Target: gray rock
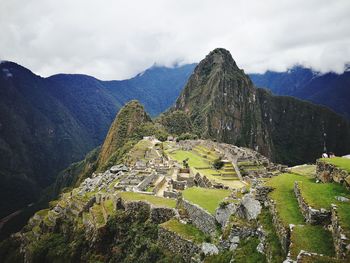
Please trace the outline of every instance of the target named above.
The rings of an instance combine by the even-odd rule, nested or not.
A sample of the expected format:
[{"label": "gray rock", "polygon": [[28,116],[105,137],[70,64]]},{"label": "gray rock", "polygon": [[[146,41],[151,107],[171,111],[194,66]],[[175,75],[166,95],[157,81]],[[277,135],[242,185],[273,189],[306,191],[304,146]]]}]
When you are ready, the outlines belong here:
[{"label": "gray rock", "polygon": [[257,247],[258,248],[256,248],[259,253],[264,254],[264,244],[261,242],[260,242]]},{"label": "gray rock", "polygon": [[249,194],[246,194],[243,198],[241,202],[240,206],[237,210],[239,216],[244,218],[248,220],[255,219],[256,219],[261,212],[262,206],[261,208],[260,202],[253,198],[253,196]]},{"label": "gray rock", "polygon": [[207,255],[215,255],[219,253],[219,251],[217,247],[213,244],[209,243],[202,243],[202,247],[201,248],[204,254]]},{"label": "gray rock", "polygon": [[337,196],[335,197],[338,201],[343,202],[349,202],[350,200],[350,199],[342,196]]},{"label": "gray rock", "polygon": [[216,212],[215,217],[219,224],[223,227],[225,227],[227,223],[228,222],[231,215],[234,214],[237,208],[235,204],[231,203],[222,208],[220,207],[219,206],[216,210]]}]

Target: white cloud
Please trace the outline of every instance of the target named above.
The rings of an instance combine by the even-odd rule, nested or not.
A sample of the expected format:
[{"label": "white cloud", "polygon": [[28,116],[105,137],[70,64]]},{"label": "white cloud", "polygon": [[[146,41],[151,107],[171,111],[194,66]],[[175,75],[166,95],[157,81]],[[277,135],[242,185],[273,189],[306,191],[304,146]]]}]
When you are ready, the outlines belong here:
[{"label": "white cloud", "polygon": [[44,76],[60,72],[89,74],[102,79],[123,79],[134,75],[155,63],[169,66],[175,63],[198,62],[211,50],[217,47],[223,47],[229,50],[240,67],[244,68],[246,72],[261,72],[268,69],[281,70],[298,63],[313,67],[321,71],[341,71],[345,62],[350,62],[350,1],[346,0],[331,1],[327,0],[247,0],[236,1],[230,0],[211,1],[207,0],[149,0],[145,1],[119,0],[26,0],[0,0],[0,59],[11,60],[19,63]]}]

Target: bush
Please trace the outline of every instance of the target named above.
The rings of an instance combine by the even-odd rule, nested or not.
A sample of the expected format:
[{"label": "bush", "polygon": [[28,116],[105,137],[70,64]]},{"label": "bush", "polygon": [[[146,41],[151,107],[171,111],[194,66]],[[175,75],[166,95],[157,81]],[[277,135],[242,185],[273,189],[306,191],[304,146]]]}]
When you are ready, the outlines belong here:
[{"label": "bush", "polygon": [[219,159],[215,159],[213,163],[213,167],[218,170],[222,168],[224,165],[224,163],[223,163],[221,158],[217,158]]}]

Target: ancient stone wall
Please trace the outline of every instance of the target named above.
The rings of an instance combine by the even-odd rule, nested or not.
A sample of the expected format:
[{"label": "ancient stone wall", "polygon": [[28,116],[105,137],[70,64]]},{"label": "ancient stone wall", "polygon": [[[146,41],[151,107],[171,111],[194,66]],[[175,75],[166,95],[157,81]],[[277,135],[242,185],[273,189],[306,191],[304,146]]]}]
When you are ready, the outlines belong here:
[{"label": "ancient stone wall", "polygon": [[294,184],[294,192],[297,198],[300,210],[304,217],[306,221],[307,222],[314,225],[319,224],[323,225],[327,225],[330,223],[331,219],[331,212],[327,210],[322,208],[320,209],[315,209],[308,205],[301,193],[301,190],[298,182],[296,181]]},{"label": "ancient stone wall", "polygon": [[187,184],[187,182],[185,181],[180,181],[172,180],[172,183],[173,189],[180,190],[184,190]]},{"label": "ancient stone wall", "polygon": [[215,234],[217,225],[217,223],[214,216],[202,208],[195,204],[193,204],[188,201],[183,199],[179,199],[177,205],[179,207],[183,207],[187,212],[193,224],[194,225],[205,233],[211,235]]},{"label": "ancient stone wall", "polygon": [[176,199],[180,196],[180,193],[179,192],[171,191],[164,191],[163,196],[167,198],[171,198]]},{"label": "ancient stone wall", "polygon": [[150,216],[150,218],[153,223],[160,224],[165,222],[176,216],[176,214],[177,214],[175,209],[163,207],[151,207]]},{"label": "ancient stone wall", "polygon": [[291,231],[290,233],[290,228],[285,226],[284,225],[278,215],[275,202],[273,200],[269,200],[268,203],[269,210],[272,215],[272,220],[274,225],[281,244],[284,251],[287,252],[288,252],[290,243],[290,237]]},{"label": "ancient stone wall", "polygon": [[165,177],[163,177],[163,178],[154,188],[152,192],[155,194],[161,189],[163,185],[167,182]]},{"label": "ancient stone wall", "polygon": [[332,164],[323,161],[317,160],[316,165],[316,178],[325,183],[326,182],[331,182],[333,181],[338,183],[343,184],[349,189],[350,189],[350,174],[346,171],[339,168]]},{"label": "ancient stone wall", "polygon": [[144,191],[151,183],[156,181],[158,179],[159,175],[156,173],[154,173],[149,176],[145,177],[145,178],[137,187],[139,190]]},{"label": "ancient stone wall", "polygon": [[346,232],[341,226],[339,222],[339,219],[336,205],[332,205],[331,211],[331,215],[332,233],[334,245],[337,257],[342,259],[346,259],[350,260],[350,244],[349,233]]},{"label": "ancient stone wall", "polygon": [[187,262],[191,262],[191,258],[197,254],[201,252],[200,246],[191,241],[187,240],[175,233],[164,228],[164,227],[160,226],[158,232],[158,242],[159,246],[172,252],[178,254]]}]

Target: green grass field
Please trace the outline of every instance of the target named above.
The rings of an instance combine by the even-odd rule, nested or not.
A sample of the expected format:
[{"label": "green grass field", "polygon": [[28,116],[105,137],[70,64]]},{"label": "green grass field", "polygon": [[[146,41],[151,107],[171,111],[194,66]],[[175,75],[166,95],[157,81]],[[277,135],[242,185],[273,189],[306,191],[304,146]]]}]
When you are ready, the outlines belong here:
[{"label": "green grass field", "polygon": [[182,163],[182,161],[188,158],[189,158],[188,163],[190,167],[192,167],[196,168],[196,167],[200,168],[211,167],[210,163],[207,161],[202,157],[191,151],[188,151],[178,150],[168,154],[171,156],[171,157],[180,163]]},{"label": "green grass field", "polygon": [[188,240],[190,240],[197,243],[201,243],[205,241],[207,236],[200,230],[198,229],[194,226],[190,224],[183,224],[179,222],[179,221],[175,219],[172,219],[160,225],[167,229],[176,233],[182,237]]},{"label": "green grass field", "polygon": [[291,172],[294,173],[302,175],[310,176],[314,176],[316,172],[316,165],[300,165],[291,168]]},{"label": "green grass field", "polygon": [[348,171],[346,172],[350,173],[350,159],[348,158],[336,157],[332,157],[334,158],[324,158],[318,159],[321,161],[332,164],[342,169]]},{"label": "green grass field", "polygon": [[297,256],[299,254],[300,250],[304,250],[310,252],[327,255],[328,256],[334,256],[335,254],[332,237],[331,233],[323,228],[322,226],[317,226],[306,225],[302,226],[295,226],[292,233],[291,238],[292,245],[291,248],[291,255],[294,260]]},{"label": "green grass field", "polygon": [[122,198],[126,200],[133,201],[147,201],[153,205],[156,206],[164,207],[175,208],[176,204],[176,200],[172,199],[165,198],[159,197],[152,195],[143,194],[132,192],[120,192],[119,195]]},{"label": "green grass field", "polygon": [[302,181],[309,180],[309,178],[304,176],[294,174],[290,174],[286,173],[272,178],[265,184],[274,188],[274,192],[273,190],[270,194],[271,198],[276,201],[276,207],[280,217],[282,221],[286,227],[290,224],[304,224],[304,219],[299,209],[298,203],[293,190],[295,181]]},{"label": "green grass field", "polygon": [[196,187],[191,187],[193,188],[189,188],[185,189],[182,193],[184,198],[185,199],[193,203],[198,205],[203,208],[207,210],[209,213],[214,214],[216,209],[224,198],[230,195],[231,190],[217,189],[211,189]]}]

